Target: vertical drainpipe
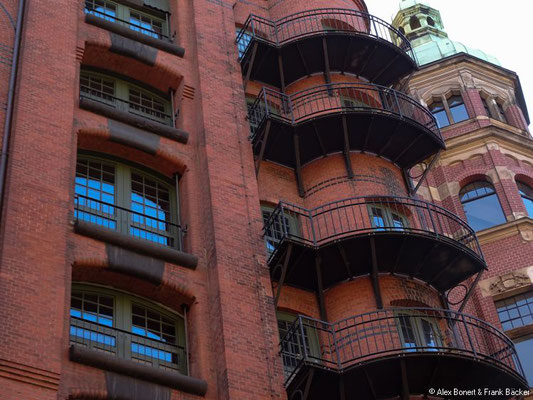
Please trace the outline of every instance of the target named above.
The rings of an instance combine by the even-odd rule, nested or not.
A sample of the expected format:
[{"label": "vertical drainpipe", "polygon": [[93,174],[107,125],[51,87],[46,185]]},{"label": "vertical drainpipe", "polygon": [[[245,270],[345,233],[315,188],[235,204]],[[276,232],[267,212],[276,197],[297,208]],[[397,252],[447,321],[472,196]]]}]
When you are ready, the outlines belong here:
[{"label": "vertical drainpipe", "polygon": [[11,127],[13,116],[13,112],[18,66],[20,47],[23,25],[23,19],[25,7],[25,0],[19,0],[19,3],[15,33],[15,37],[13,59],[10,75],[8,93],[8,99],[6,112],[0,161],[0,219],[2,214],[4,199],[4,194],[6,175],[8,154],[11,132]]}]

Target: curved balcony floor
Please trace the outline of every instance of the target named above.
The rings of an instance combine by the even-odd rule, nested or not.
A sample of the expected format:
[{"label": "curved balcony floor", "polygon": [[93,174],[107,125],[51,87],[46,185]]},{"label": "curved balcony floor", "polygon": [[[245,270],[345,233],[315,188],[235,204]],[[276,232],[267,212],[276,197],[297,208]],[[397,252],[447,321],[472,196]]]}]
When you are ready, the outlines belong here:
[{"label": "curved balcony floor", "polygon": [[[286,386],[290,398],[313,400],[354,398],[361,399],[385,399],[403,397],[407,395],[430,395],[429,388],[469,390],[476,389],[498,390],[504,388],[527,389],[527,384],[512,341],[501,332],[489,324],[474,317],[448,310],[425,308],[391,308],[347,318],[334,324],[299,316],[282,339],[280,346],[285,368]],[[486,394],[481,396],[475,395],[442,395],[435,398],[488,398],[509,399],[509,395],[493,396]]]},{"label": "curved balcony floor", "polygon": [[417,63],[408,39],[388,23],[372,15],[359,11],[343,9],[318,9],[288,16],[278,21],[272,21],[253,15],[249,17],[237,38],[241,53],[240,61],[243,74],[249,79],[278,87],[283,87],[311,74],[333,72],[348,73],[365,78],[369,81],[386,86],[396,83],[403,77],[417,70]]},{"label": "curved balcony floor", "polygon": [[317,258],[321,263],[321,275],[323,287],[328,288],[340,282],[372,273],[374,262],[378,272],[400,274],[419,279],[431,285],[441,292],[448,290],[486,268],[485,263],[474,231],[462,220],[448,211],[431,203],[408,198],[376,196],[346,199],[309,210],[286,203],[280,203],[264,227],[265,241],[272,252],[268,261],[273,281],[281,281],[284,264],[287,269],[282,283],[310,290],[318,290],[319,284],[315,266]]},{"label": "curved balcony floor", "polygon": [[288,96],[265,88],[249,111],[249,119],[252,129],[252,142],[254,153],[261,160],[268,160],[292,168],[296,168],[324,156],[335,153],[350,151],[358,151],[372,153],[391,160],[402,168],[411,167],[430,157],[445,147],[441,134],[431,113],[421,105],[404,94],[380,86],[368,84],[347,84],[338,83],[311,88]]}]

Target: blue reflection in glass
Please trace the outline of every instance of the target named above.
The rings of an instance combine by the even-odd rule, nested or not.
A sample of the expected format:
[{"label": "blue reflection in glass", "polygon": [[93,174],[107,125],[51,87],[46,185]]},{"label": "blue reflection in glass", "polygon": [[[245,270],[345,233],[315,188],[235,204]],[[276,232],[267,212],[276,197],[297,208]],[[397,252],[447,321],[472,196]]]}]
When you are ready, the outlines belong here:
[{"label": "blue reflection in glass", "polygon": [[469,224],[476,231],[486,229],[506,222],[506,220],[496,194],[493,194],[462,204]]},{"label": "blue reflection in glass", "polygon": [[527,380],[530,386],[533,387],[533,336],[529,336],[524,340],[515,343],[515,346],[523,369]]}]

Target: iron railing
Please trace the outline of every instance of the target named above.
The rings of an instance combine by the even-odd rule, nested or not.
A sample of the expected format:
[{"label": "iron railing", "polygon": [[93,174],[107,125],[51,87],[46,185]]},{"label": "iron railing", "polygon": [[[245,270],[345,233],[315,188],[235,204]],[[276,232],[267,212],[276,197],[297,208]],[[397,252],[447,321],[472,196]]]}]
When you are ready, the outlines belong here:
[{"label": "iron railing", "polygon": [[107,229],[127,234],[135,238],[174,248],[178,250],[182,250],[182,239],[185,232],[183,228],[179,225],[171,222],[167,219],[168,215],[162,210],[157,212],[157,215],[150,215],[147,213],[142,213],[96,199],[77,194],[75,197],[75,206],[74,215],[76,222],[81,221],[91,223]]},{"label": "iron railing", "polygon": [[[337,8],[324,8],[296,13],[275,21],[252,14],[248,17],[244,25],[237,36],[236,43],[241,43],[246,36],[274,45],[279,46],[308,36],[340,32],[346,32],[361,35],[369,36],[393,45],[399,48],[409,56],[416,63],[416,58],[409,40],[399,31],[384,20],[363,11]],[[247,53],[247,48],[244,52],[245,57]]]},{"label": "iron railing", "polygon": [[280,352],[284,362],[287,386],[305,363],[321,368],[342,372],[348,368],[385,357],[404,355],[424,354],[464,356],[496,364],[502,368],[517,375],[524,381],[524,374],[513,343],[507,336],[491,325],[475,317],[449,310],[426,308],[395,308],[371,312],[347,318],[336,323],[330,323],[299,315],[281,341]]},{"label": "iron railing", "polygon": [[162,124],[174,127],[174,120],[171,114],[164,113],[151,107],[144,106],[140,104],[131,102],[108,94],[102,91],[97,90],[81,86],[80,89],[80,99],[84,98],[98,102],[119,110]]},{"label": "iron railing", "polygon": [[[113,15],[108,14],[94,9],[87,5],[83,8],[85,13],[94,15],[107,21],[110,21],[127,27],[134,31],[139,32],[145,35],[156,39],[165,40],[169,42],[173,42],[174,36],[171,37],[167,35],[139,25],[130,22],[119,18]],[[169,22],[165,21],[166,26],[168,27],[168,23]]]},{"label": "iron railing", "polygon": [[252,127],[252,140],[256,136],[263,121],[268,118],[275,118],[288,124],[296,124],[309,119],[338,112],[389,113],[401,118],[406,118],[422,126],[441,142],[443,141],[439,128],[434,117],[429,110],[413,99],[405,94],[383,86],[367,83],[333,83],[309,88],[289,95],[267,88],[262,89],[248,113],[248,118]]},{"label": "iron railing", "polygon": [[178,371],[183,374],[187,374],[187,353],[185,348],[162,340],[151,339],[147,337],[113,327],[99,324],[71,316],[70,321],[70,343],[80,345],[118,357],[161,368]]},{"label": "iron railing", "polygon": [[338,239],[386,232],[391,233],[421,235],[435,238],[467,251],[479,259],[484,260],[475,231],[458,216],[439,206],[425,201],[406,197],[380,196],[364,196],[335,201],[312,209],[308,209],[285,202],[280,202],[264,225],[263,234],[272,259],[280,243],[286,239],[308,246],[317,247]]}]

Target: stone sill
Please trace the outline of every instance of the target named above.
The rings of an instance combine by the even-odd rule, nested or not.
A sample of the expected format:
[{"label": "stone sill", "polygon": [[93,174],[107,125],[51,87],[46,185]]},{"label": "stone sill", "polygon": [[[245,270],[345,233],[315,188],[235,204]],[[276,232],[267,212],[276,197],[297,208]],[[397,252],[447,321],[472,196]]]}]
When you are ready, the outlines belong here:
[{"label": "stone sill", "polygon": [[75,232],[89,237],[109,243],[143,254],[150,256],[191,269],[196,269],[198,261],[196,256],[168,247],[163,246],[144,240],[140,239],[121,233],[104,228],[94,224],[82,221],[76,221],[74,225]]},{"label": "stone sill", "polygon": [[69,351],[69,359],[75,362],[133,377],[139,379],[162,385],[188,393],[201,396],[205,396],[207,389],[207,382],[203,380],[183,375],[179,373],[148,366],[132,361],[123,359],[77,345],[71,345]]},{"label": "stone sill", "polygon": [[111,21],[108,21],[98,16],[90,14],[85,14],[85,22],[92,25],[96,26],[128,38],[175,55],[179,57],[184,57],[185,49],[173,43],[163,40],[154,38],[133,30],[127,27]]},{"label": "stone sill", "polygon": [[130,113],[125,111],[119,110],[103,103],[83,97],[79,99],[79,107],[81,108],[130,125],[158,134],[182,143],[186,144],[188,140],[188,133],[170,126],[158,123]]},{"label": "stone sill", "polygon": [[490,243],[501,239],[519,234],[522,236],[522,239],[529,242],[533,240],[533,219],[527,217],[523,217],[518,219],[511,221],[483,230],[476,232],[480,244],[482,245]]}]

